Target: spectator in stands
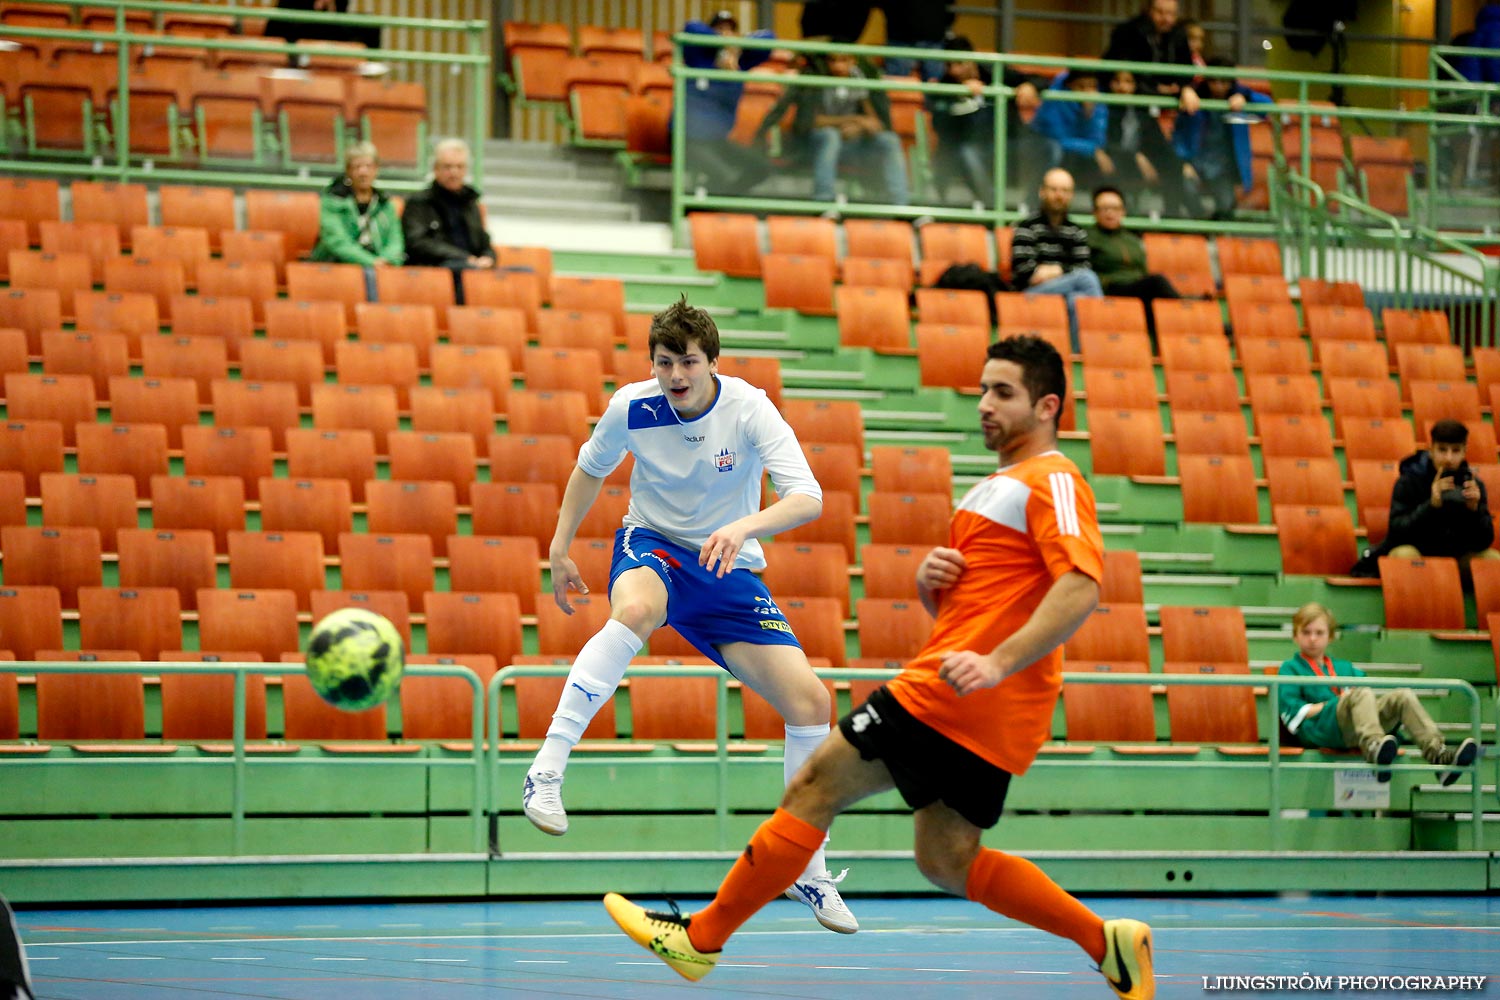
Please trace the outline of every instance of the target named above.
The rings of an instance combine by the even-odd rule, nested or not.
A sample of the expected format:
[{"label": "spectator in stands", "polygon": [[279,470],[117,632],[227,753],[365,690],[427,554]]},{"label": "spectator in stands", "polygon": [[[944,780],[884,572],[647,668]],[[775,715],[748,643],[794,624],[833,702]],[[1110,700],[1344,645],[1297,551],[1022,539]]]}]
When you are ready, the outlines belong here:
[{"label": "spectator in stands", "polygon": [[472,268],[491,268],[495,266],[495,255],[480,212],[478,191],[467,183],[470,156],[467,142],[454,138],[438,140],[434,147],[433,180],[430,186],[411,195],[406,204],[402,219],[408,265],[448,266],[453,272],[456,301],[463,304],[462,271]]},{"label": "spectator in stands", "polygon": [[[935,3],[930,0],[882,0],[881,5],[886,21],[886,45],[897,47],[911,47],[933,49],[945,49],[947,36],[955,17],[946,3]],[[939,60],[922,60],[919,66],[910,58],[895,57],[886,59],[884,69],[886,74],[892,76],[909,76],[916,66],[923,81],[936,79],[944,73],[944,64]]]},{"label": "spectator in stands", "polygon": [[391,198],[375,186],[378,169],[378,154],[372,142],[358,142],[349,147],[345,156],[345,173],[329,185],[322,194],[319,239],[310,256],[313,260],[360,264],[364,267],[369,301],[376,301],[375,268],[401,264],[406,256],[401,222]]},{"label": "spectator in stands", "polygon": [[1074,178],[1065,169],[1055,168],[1045,173],[1039,194],[1041,213],[1016,223],[1012,243],[1012,282],[1028,294],[1059,294],[1065,298],[1074,350],[1078,347],[1077,324],[1074,300],[1079,297],[1098,297],[1103,294],[1099,279],[1090,266],[1090,253],[1086,231],[1069,220],[1068,212],[1075,190]]},{"label": "spectator in stands", "polygon": [[[1456,46],[1500,50],[1500,2],[1490,1],[1475,12],[1475,22],[1472,30],[1454,37],[1452,44]],[[1500,83],[1500,51],[1496,51],[1493,57],[1479,56],[1460,56],[1451,58],[1452,65],[1470,82]]]},{"label": "spectator in stands", "polygon": [[[1240,85],[1233,77],[1208,77],[1203,85],[1209,99],[1228,101],[1229,112],[1201,110],[1191,114],[1179,114],[1175,122],[1173,141],[1179,155],[1187,164],[1186,179],[1190,197],[1200,200],[1206,193],[1212,201],[1211,217],[1217,219],[1232,218],[1239,192],[1249,190],[1253,183],[1249,122],[1243,111],[1248,103],[1271,104],[1272,98]],[[1226,69],[1234,65],[1225,57],[1213,57],[1208,60],[1209,68]]]},{"label": "spectator in stands", "polygon": [[[1148,0],[1141,14],[1118,25],[1112,31],[1103,59],[1143,63],[1190,66],[1194,63],[1185,30],[1179,20],[1179,0]],[[1177,97],[1180,111],[1191,113],[1198,110],[1199,97],[1191,85],[1191,75],[1151,75],[1141,74],[1137,81],[1140,91]]]},{"label": "spectator in stands", "polygon": [[[272,18],[267,22],[264,34],[272,38],[282,38],[289,44],[307,40],[319,40],[360,43],[369,48],[380,48],[380,28],[324,22],[319,23],[281,18]],[[344,14],[349,12],[350,0],[276,0],[275,7],[284,10]]]},{"label": "spectator in stands", "polygon": [[[1033,120],[1035,130],[1051,141],[1047,162],[1050,167],[1060,167],[1092,184],[1100,176],[1102,169],[1100,158],[1108,133],[1108,108],[1088,99],[1076,101],[1060,100],[1045,100]],[[1077,71],[1060,74],[1049,87],[1049,91],[1065,89],[1083,96],[1098,92],[1098,78],[1091,73]]]},{"label": "spectator in stands", "polygon": [[[1206,44],[1206,31],[1199,21],[1192,19],[1184,19],[1179,23],[1186,39],[1192,65],[1202,68],[1207,65]],[[1194,87],[1196,88],[1196,77]]]},{"label": "spectator in stands", "polygon": [[1457,559],[1467,583],[1469,562],[1473,559],[1500,559],[1500,551],[1493,550],[1494,529],[1487,503],[1487,490],[1466,463],[1467,427],[1457,420],[1443,419],[1432,425],[1430,446],[1402,460],[1392,494],[1387,538],[1376,548],[1367,552],[1353,570],[1354,575],[1377,575],[1379,556],[1407,559],[1427,557],[1449,557]]},{"label": "spectator in stands", "polygon": [[807,0],[802,6],[799,23],[800,34],[803,39],[829,41],[848,44],[858,41],[864,30],[871,12],[875,6],[874,0]]},{"label": "spectator in stands", "polygon": [[1144,303],[1149,331],[1154,340],[1155,330],[1151,304],[1156,298],[1174,299],[1182,297],[1167,277],[1147,271],[1144,243],[1138,235],[1124,228],[1122,224],[1126,211],[1125,196],[1115,187],[1103,186],[1093,191],[1093,202],[1095,226],[1089,233],[1090,266],[1097,275],[1105,295],[1139,298]]},{"label": "spectator in stands", "polygon": [[[986,209],[992,207],[994,182],[991,168],[994,160],[994,103],[982,93],[990,81],[989,71],[970,58],[944,63],[944,72],[936,82],[964,85],[967,95],[927,94],[926,101],[937,139],[935,168],[941,177],[959,176]],[[1007,160],[1013,178],[1023,164],[1046,164],[1047,142],[1022,121],[1022,112],[1034,111],[1041,102],[1035,84],[1023,74],[1006,65],[1002,77],[1004,85],[1015,91],[1007,106]],[[973,52],[972,42],[963,35],[948,35],[943,47],[950,52]],[[1023,191],[1032,189],[1030,183],[1022,182]]]},{"label": "spectator in stands", "polygon": [[[1105,147],[1096,152],[1096,164],[1100,174],[1111,182],[1136,194],[1145,187],[1160,190],[1166,214],[1194,215],[1185,201],[1184,163],[1161,128],[1158,109],[1126,105],[1108,106],[1108,120]],[[1110,75],[1110,93],[1121,95],[1134,95],[1137,89],[1135,75],[1123,69]]]},{"label": "spectator in stands", "polygon": [[[1334,749],[1358,748],[1366,761],[1377,767],[1377,780],[1389,782],[1391,772],[1385,768],[1396,759],[1398,743],[1395,733],[1402,727],[1427,761],[1441,768],[1439,774],[1442,785],[1452,785],[1461,774],[1449,768],[1469,766],[1478,757],[1479,746],[1468,737],[1454,747],[1445,746],[1442,735],[1411,689],[1289,684],[1278,687],[1278,707],[1282,723],[1302,745]],[[1326,655],[1337,627],[1333,614],[1319,603],[1307,603],[1293,615],[1294,640],[1299,650],[1279,667],[1280,676],[1327,677],[1362,677],[1366,674],[1349,662]]]},{"label": "spectator in stands", "polygon": [[[792,134],[812,161],[813,200],[832,203],[836,200],[836,179],[840,162],[873,164],[881,175],[887,203],[902,206],[910,203],[902,142],[892,129],[889,100],[884,92],[852,84],[830,87],[789,86],[767,114],[756,134],[757,142],[780,122],[789,109],[795,109]],[[879,77],[874,65],[847,53],[831,53],[810,58],[807,75],[840,77],[852,81]]]},{"label": "spectator in stands", "polygon": [[[744,85],[741,81],[700,79],[688,80],[686,88],[685,122],[689,168],[692,172],[703,174],[710,190],[722,194],[746,194],[770,175],[772,165],[759,148],[747,147],[730,139]],[[771,55],[768,49],[743,50],[737,46],[727,47],[683,46],[683,61],[689,67],[747,71],[763,63]],[[689,34],[738,36],[739,24],[731,11],[721,10],[707,23],[696,19],[687,21],[682,30]],[[773,32],[762,30],[747,36],[754,38],[773,38]]]}]

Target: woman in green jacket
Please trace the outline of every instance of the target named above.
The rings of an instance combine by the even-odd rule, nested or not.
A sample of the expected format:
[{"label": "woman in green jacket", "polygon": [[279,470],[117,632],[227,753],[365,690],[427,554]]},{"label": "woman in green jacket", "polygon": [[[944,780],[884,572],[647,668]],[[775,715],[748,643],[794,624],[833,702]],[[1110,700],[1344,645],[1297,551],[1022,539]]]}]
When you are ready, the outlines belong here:
[{"label": "woman in green jacket", "polygon": [[375,268],[402,264],[405,258],[405,247],[401,224],[392,198],[374,186],[378,170],[378,155],[373,143],[359,142],[349,148],[345,157],[345,175],[332,182],[322,194],[319,239],[311,255],[313,260],[361,264],[365,268],[368,299],[376,301]]},{"label": "woman in green jacket", "polygon": [[[1472,765],[1480,749],[1471,737],[1454,747],[1446,747],[1440,732],[1411,689],[1284,684],[1279,687],[1278,704],[1281,720],[1303,745],[1336,749],[1359,748],[1367,762],[1377,766],[1377,780],[1389,782],[1391,772],[1385,768],[1396,759],[1398,744],[1395,732],[1403,726],[1428,762],[1440,767],[1441,784],[1450,786],[1461,774],[1449,767]],[[1331,612],[1319,603],[1307,603],[1293,614],[1293,631],[1299,652],[1281,664],[1279,675],[1315,677],[1362,677],[1366,674],[1347,660],[1333,659],[1326,654],[1337,624]]]}]

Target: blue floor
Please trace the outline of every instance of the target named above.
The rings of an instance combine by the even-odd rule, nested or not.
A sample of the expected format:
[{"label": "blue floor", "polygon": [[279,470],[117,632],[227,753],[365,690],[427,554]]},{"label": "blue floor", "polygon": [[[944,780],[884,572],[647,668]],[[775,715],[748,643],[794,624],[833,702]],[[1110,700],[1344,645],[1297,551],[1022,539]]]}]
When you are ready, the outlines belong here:
[{"label": "blue floor", "polygon": [[[864,929],[850,938],[823,931],[799,904],[777,900],[733,939],[719,968],[696,986],[681,979],[618,932],[597,901],[21,911],[18,918],[39,1000],[209,1000],[213,998],[274,998],[278,1000],[471,1000],[510,997],[637,998],[665,996],[839,998],[1107,998],[1113,996],[1076,946],[955,899],[851,899]],[[1092,898],[1085,901],[1102,916],[1135,916],[1154,925],[1159,997],[1204,997],[1227,990],[1204,989],[1219,976],[1403,977],[1477,975],[1500,978],[1500,897],[1315,897],[1183,899]],[[1334,989],[1314,996],[1457,996],[1456,990]],[[1500,985],[1490,981],[1465,996],[1500,996]],[[1278,995],[1269,989],[1239,989],[1234,995]]]}]

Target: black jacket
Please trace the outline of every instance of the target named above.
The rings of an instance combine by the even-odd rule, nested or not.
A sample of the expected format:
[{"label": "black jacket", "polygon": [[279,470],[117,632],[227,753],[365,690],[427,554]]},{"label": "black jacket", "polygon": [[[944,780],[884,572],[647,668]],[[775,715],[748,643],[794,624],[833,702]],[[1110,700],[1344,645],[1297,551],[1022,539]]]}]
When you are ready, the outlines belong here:
[{"label": "black jacket", "polygon": [[[1144,13],[1115,26],[1103,58],[1109,60],[1172,64],[1192,66],[1192,58],[1185,32],[1179,23],[1164,35],[1158,35],[1149,16]],[[1157,77],[1146,74],[1137,74],[1137,93],[1156,93],[1158,84],[1175,88],[1191,83],[1191,75]],[[1101,81],[1100,90],[1108,89]]]},{"label": "black jacket", "polygon": [[[1479,480],[1480,497],[1478,509],[1471,511],[1461,499],[1445,497],[1441,507],[1434,508],[1430,501],[1436,467],[1427,451],[1422,450],[1402,460],[1397,481],[1393,487],[1387,539],[1383,546],[1387,550],[1403,544],[1413,545],[1425,556],[1445,556],[1454,557],[1488,548],[1494,540],[1494,529],[1487,503],[1487,494],[1483,482]],[[1458,479],[1473,475],[1465,462],[1458,468]]]},{"label": "black jacket", "polygon": [[[456,244],[445,215],[436,204],[436,199],[447,195],[434,184],[410,196],[402,213],[402,225],[408,265],[442,265],[449,262],[464,262],[471,255]],[[479,209],[479,192],[466,185],[458,194],[469,245],[475,247],[472,256],[493,256],[490,238],[485,229]]]}]

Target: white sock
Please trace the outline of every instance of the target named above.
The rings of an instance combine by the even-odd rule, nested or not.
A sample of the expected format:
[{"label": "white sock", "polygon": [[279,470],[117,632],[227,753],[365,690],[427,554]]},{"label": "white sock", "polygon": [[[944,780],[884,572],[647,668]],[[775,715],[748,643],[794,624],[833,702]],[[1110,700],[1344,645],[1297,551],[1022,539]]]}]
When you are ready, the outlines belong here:
[{"label": "white sock", "polygon": [[544,742],[530,769],[532,773],[543,771],[565,772],[570,753],[601,706],[611,697],[625,674],[631,659],[641,649],[643,642],[631,629],[619,621],[612,619],[584,645],[572,666]]},{"label": "white sock", "polygon": [[[794,726],[789,724],[785,726],[784,782],[789,783],[798,770],[830,733],[830,725],[826,724],[806,726]],[[810,860],[802,878],[806,879],[822,875],[828,870],[824,848],[820,846]],[[824,844],[829,839],[825,835]]]}]

